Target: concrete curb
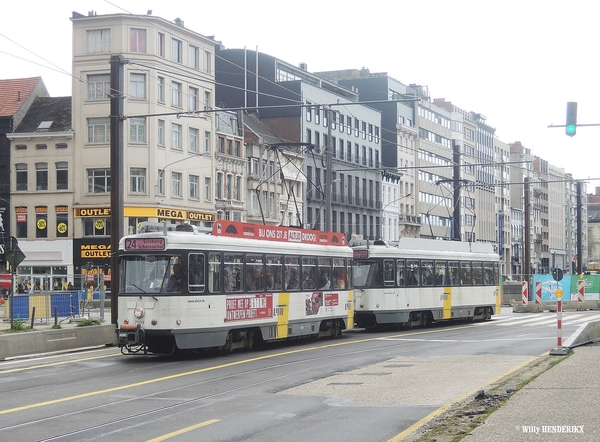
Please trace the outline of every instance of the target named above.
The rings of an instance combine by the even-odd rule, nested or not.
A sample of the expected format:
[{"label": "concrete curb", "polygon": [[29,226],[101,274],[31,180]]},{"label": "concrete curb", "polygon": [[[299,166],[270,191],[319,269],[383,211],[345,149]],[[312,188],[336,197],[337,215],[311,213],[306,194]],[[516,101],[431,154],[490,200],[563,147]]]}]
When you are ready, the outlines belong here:
[{"label": "concrete curb", "polygon": [[[513,312],[517,313],[526,312],[537,312],[547,310],[556,311],[557,305],[557,301],[543,301],[539,304],[529,301],[527,305],[523,305],[522,302],[512,301]],[[569,301],[562,301],[562,307],[563,311],[568,310],[585,310],[600,309],[600,301],[596,300],[586,300],[582,302],[567,300]]]},{"label": "concrete curb", "polygon": [[584,345],[589,343],[594,342],[600,339],[600,321],[595,321],[591,322],[588,322],[581,325],[576,332],[571,335],[564,343],[563,347],[572,348],[577,346]]},{"label": "concrete curb", "polygon": [[114,324],[79,327],[72,327],[68,328],[5,334],[0,334],[0,359],[4,359],[35,354],[106,345],[116,345],[117,341],[115,326]]}]

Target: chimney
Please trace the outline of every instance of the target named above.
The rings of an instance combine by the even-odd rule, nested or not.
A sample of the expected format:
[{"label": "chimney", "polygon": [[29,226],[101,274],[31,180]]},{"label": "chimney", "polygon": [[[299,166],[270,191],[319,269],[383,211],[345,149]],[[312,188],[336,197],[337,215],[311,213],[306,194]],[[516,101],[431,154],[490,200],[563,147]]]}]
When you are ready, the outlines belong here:
[{"label": "chimney", "polygon": [[307,63],[303,62],[300,62],[298,67],[303,70],[306,71],[307,71]]},{"label": "chimney", "polygon": [[184,21],[178,17],[174,21],[177,26],[184,27]]}]

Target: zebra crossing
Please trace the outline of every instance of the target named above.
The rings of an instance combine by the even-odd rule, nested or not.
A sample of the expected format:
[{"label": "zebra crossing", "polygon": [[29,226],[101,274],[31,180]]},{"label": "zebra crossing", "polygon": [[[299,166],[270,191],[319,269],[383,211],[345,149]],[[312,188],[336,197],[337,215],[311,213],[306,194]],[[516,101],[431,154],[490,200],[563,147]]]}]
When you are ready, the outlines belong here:
[{"label": "zebra crossing", "polygon": [[[557,316],[556,312],[543,312],[541,313],[515,314],[509,315],[493,316],[491,321],[493,325],[504,327],[516,326],[531,327],[557,327]],[[563,328],[566,326],[578,326],[586,322],[593,321],[600,321],[600,313],[590,312],[578,312],[562,312],[562,322]]]}]

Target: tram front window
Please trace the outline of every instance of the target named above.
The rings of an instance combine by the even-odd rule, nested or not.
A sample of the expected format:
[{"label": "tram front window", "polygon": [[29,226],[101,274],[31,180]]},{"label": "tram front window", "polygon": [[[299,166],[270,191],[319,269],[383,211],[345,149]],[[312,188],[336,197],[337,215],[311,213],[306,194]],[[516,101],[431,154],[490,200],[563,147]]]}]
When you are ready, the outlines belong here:
[{"label": "tram front window", "polygon": [[355,288],[360,287],[377,287],[381,285],[381,267],[379,262],[360,261],[354,261],[353,270],[353,285]]},{"label": "tram front window", "polygon": [[[152,293],[167,292],[169,280],[173,274],[173,266],[177,263],[181,262],[179,257],[160,255],[156,256],[124,256],[122,259],[122,282],[121,293]],[[181,291],[180,287],[175,291]]]}]

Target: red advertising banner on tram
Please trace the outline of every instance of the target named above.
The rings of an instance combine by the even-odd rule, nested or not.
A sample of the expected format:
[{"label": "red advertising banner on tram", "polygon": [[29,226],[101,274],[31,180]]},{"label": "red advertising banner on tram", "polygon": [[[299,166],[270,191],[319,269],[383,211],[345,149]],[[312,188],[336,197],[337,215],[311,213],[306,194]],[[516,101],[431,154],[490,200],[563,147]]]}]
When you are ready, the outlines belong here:
[{"label": "red advertising banner on tram", "polygon": [[227,236],[237,238],[255,239],[260,240],[295,243],[312,244],[336,246],[346,246],[346,238],[343,233],[331,232],[326,232],[289,227],[271,226],[238,222],[223,220],[219,220],[215,222],[212,233],[215,236]]}]

